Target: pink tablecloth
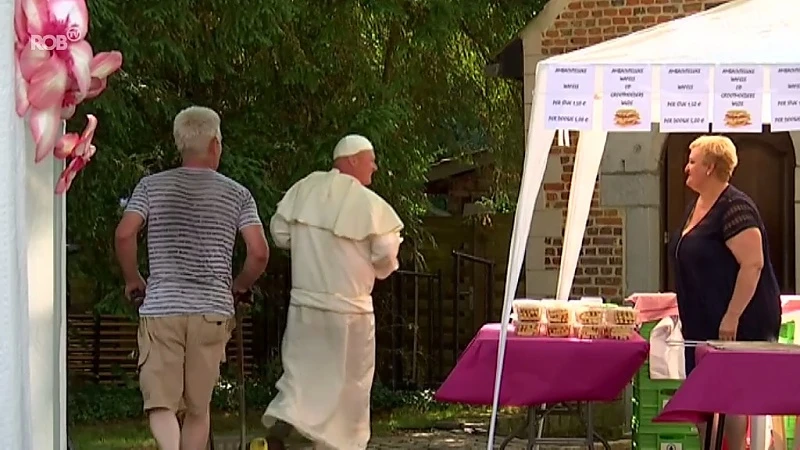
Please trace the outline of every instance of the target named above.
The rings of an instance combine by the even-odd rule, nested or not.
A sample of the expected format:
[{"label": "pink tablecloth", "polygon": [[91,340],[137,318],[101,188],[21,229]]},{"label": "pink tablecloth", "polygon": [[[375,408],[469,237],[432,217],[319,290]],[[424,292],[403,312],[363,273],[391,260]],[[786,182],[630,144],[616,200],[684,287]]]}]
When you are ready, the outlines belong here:
[{"label": "pink tablecloth", "polygon": [[796,296],[781,296],[782,304],[782,313],[786,314],[800,311],[800,299]]},{"label": "pink tablecloth", "polygon": [[[511,326],[507,343],[503,376],[500,393],[500,404],[504,406],[530,406],[548,403],[576,401],[612,401],[618,396],[647,358],[649,347],[648,343],[637,335],[631,341],[589,340],[545,338],[524,338],[515,336]],[[476,336],[462,354],[455,367],[435,395],[438,401],[482,405],[492,404],[500,329],[500,324],[488,324],[483,326]]]},{"label": "pink tablecloth", "polygon": [[800,353],[790,353],[720,350],[705,346],[697,349],[697,366],[673,396],[660,415],[655,418],[653,422],[680,422],[699,423],[712,413],[750,415],[800,415]]}]

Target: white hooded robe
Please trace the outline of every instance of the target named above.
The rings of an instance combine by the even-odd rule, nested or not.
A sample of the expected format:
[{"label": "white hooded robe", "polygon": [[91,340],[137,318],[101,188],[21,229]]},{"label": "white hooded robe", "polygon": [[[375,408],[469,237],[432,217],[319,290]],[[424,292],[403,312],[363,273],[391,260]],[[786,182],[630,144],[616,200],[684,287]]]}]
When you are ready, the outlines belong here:
[{"label": "white hooded robe", "polygon": [[278,420],[286,422],[321,448],[340,450],[364,450],[370,438],[370,395],[375,367],[375,321],[371,294],[376,278],[385,279],[400,266],[397,259],[403,223],[387,202],[353,178],[334,169],[328,172],[315,172],[297,183],[286,193],[271,221],[270,230],[276,245],[291,250],[292,278],[291,300],[282,347],[283,374],[277,383],[278,394],[268,407],[261,420],[269,428]]}]

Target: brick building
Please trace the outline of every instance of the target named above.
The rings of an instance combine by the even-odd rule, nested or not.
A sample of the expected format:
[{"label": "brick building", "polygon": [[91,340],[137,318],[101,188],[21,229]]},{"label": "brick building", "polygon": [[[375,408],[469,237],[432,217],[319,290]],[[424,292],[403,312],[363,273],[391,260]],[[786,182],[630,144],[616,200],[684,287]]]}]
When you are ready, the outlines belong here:
[{"label": "brick building", "polygon": [[[660,133],[656,124],[650,133],[609,133],[573,287],[573,295],[599,295],[616,300],[631,293],[671,289],[671,278],[665,256],[665,233],[678,227],[685,204],[692,198],[684,186],[683,169],[686,161],[688,144],[697,135]],[[523,84],[526,131],[529,123],[537,62],[546,58],[585,47],[718,6],[727,2],[692,0],[552,0],[494,59],[487,69],[488,75],[519,80]],[[729,135],[739,148],[740,165],[731,182],[749,194],[756,202],[764,219],[771,244],[771,257],[784,292],[793,292],[800,277],[795,222],[800,216],[800,189],[796,189],[797,167],[800,133],[770,133],[767,125],[762,134]],[[525,263],[525,278],[528,296],[551,297],[556,291],[564,226],[577,138],[576,132],[571,137],[572,148],[553,145],[548,160],[543,187],[539,195],[532,223]]]}]

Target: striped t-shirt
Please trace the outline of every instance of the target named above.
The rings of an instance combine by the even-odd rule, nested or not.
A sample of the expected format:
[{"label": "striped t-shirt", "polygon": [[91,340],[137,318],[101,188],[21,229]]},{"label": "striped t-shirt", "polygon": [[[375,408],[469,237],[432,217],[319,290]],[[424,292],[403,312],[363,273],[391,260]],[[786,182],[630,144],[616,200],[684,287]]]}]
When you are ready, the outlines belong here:
[{"label": "striped t-shirt", "polygon": [[139,214],[146,220],[149,268],[145,300],[138,314],[144,316],[169,316],[191,314],[219,314],[232,315],[234,311],[232,292],[232,257],[237,231],[249,226],[262,226],[252,194],[240,184],[210,169],[181,167],[145,177],[139,181],[125,209]]}]

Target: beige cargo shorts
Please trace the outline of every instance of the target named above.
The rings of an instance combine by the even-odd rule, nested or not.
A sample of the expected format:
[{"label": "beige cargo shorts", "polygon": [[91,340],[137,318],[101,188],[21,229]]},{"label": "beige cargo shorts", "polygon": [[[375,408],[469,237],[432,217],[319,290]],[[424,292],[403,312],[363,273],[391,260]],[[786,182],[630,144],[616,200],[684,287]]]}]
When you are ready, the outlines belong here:
[{"label": "beige cargo shorts", "polygon": [[214,388],[220,376],[220,366],[225,358],[225,349],[235,325],[235,319],[229,316],[213,314],[161,317],[140,317],[137,337],[139,352],[138,364],[140,388],[143,396],[145,412],[155,409],[165,408],[174,412],[183,411],[199,415],[208,411]]}]

